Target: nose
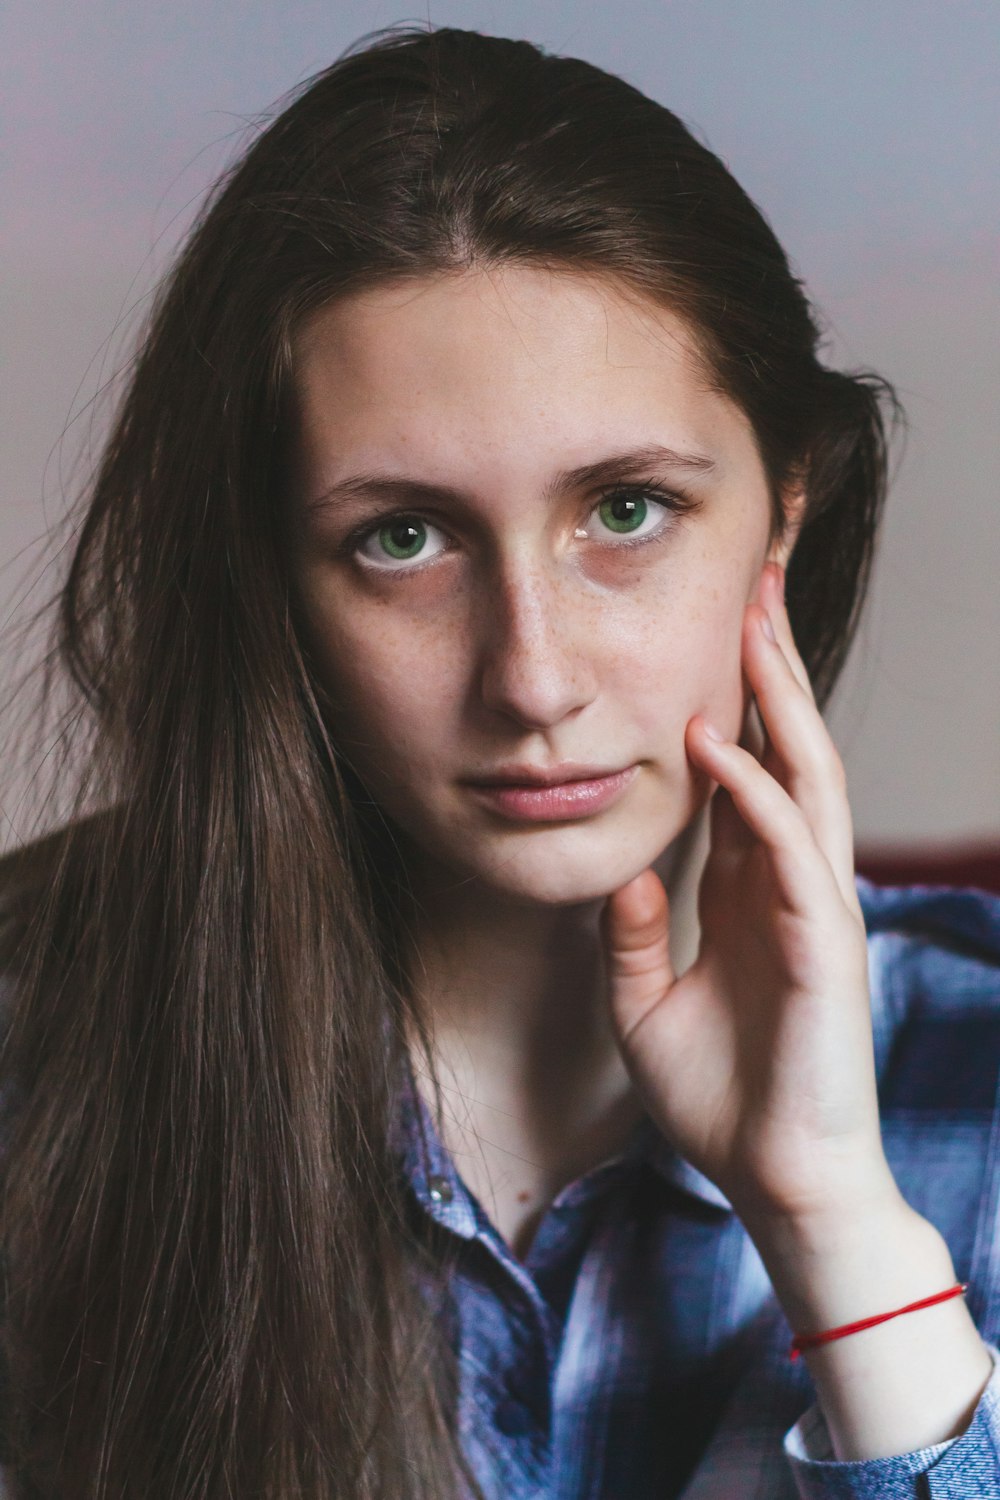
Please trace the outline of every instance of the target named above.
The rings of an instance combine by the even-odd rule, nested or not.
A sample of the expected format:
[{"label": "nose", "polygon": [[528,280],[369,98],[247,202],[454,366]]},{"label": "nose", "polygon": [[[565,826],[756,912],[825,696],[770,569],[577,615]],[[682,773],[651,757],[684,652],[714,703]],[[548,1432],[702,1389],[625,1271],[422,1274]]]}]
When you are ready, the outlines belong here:
[{"label": "nose", "polygon": [[538,565],[510,563],[497,573],[481,596],[482,645],[481,654],[480,695],[485,706],[526,728],[546,730],[593,701],[597,690],[594,660],[583,644],[587,636],[572,604],[569,588]]}]

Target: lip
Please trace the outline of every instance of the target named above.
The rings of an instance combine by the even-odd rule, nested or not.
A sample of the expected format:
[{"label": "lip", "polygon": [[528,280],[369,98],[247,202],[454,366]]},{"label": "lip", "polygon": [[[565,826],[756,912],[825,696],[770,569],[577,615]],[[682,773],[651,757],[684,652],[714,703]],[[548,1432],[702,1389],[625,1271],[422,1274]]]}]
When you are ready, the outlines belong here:
[{"label": "lip", "polygon": [[494,772],[466,779],[476,786],[494,785],[517,786],[551,786],[568,782],[597,780],[620,773],[620,769],[568,761],[548,769],[527,765],[514,764],[500,767]]},{"label": "lip", "polygon": [[637,774],[639,767],[635,763],[623,770],[552,782],[511,784],[508,780],[468,783],[474,795],[503,817],[517,822],[545,822],[570,821],[594,815],[606,809],[621,795]]}]

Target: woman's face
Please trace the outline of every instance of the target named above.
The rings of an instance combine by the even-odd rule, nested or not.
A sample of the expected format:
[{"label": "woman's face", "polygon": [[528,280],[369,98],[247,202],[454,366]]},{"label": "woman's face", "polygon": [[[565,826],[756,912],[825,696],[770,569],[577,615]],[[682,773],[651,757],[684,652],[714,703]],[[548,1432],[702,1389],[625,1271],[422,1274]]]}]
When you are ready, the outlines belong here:
[{"label": "woman's face", "polygon": [[[532,267],[436,276],[348,297],[313,315],[296,347],[299,441],[296,483],[295,568],[314,655],[331,701],[332,731],[374,798],[414,845],[420,861],[449,878],[475,876],[498,895],[533,903],[566,904],[601,898],[649,866],[689,823],[712,789],[684,754],[684,726],[701,711],[729,736],[738,736],[746,707],[740,660],[741,624],[768,557],[785,555],[772,540],[767,482],[750,426],[738,408],[712,388],[684,326],[675,316],[605,281]],[[527,769],[580,779],[566,764],[629,774],[594,801],[499,797],[469,783]]]}]

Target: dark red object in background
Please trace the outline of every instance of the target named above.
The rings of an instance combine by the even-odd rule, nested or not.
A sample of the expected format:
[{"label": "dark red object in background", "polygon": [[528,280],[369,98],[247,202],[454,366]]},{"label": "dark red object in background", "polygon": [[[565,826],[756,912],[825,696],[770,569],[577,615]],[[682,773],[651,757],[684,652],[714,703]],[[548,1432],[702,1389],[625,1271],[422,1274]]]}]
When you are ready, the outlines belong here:
[{"label": "dark red object in background", "polygon": [[1000,844],[992,843],[944,847],[899,849],[859,848],[856,855],[856,868],[860,874],[879,884],[892,885],[926,884],[975,887],[1000,894]]}]

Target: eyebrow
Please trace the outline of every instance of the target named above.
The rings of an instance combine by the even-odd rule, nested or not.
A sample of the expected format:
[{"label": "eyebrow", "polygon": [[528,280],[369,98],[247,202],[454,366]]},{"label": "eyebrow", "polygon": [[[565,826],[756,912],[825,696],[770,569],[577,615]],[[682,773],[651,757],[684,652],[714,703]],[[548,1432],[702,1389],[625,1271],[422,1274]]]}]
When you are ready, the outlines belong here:
[{"label": "eyebrow", "polygon": [[[706,455],[679,451],[656,443],[611,454],[592,463],[560,471],[546,490],[545,499],[549,501],[581,488],[650,477],[651,469],[672,469],[701,474],[711,473],[717,467],[715,461]],[[437,501],[468,502],[468,495],[455,487],[433,484],[414,478],[374,470],[353,475],[338,481],[319,497],[307,503],[306,510],[313,511],[335,509],[355,498],[364,497],[429,504]]]}]

